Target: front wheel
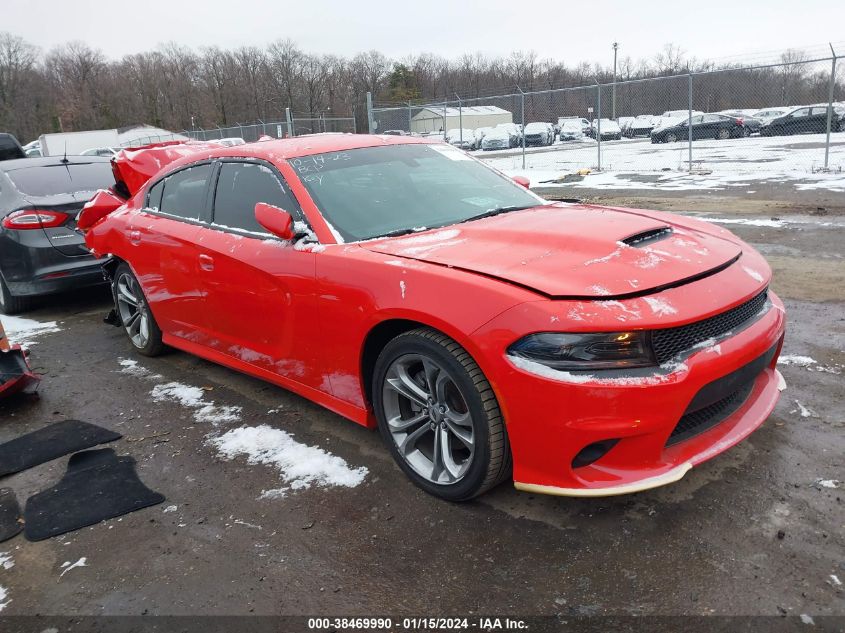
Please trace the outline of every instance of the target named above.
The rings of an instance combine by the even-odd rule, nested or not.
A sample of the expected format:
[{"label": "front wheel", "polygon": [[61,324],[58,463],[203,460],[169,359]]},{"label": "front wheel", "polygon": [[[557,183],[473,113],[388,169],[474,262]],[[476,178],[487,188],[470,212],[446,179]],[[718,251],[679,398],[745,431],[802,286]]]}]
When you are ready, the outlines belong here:
[{"label": "front wheel", "polygon": [[716,139],[721,140],[726,140],[730,138],[730,131],[726,128],[721,128],[723,129],[719,129],[716,135]]},{"label": "front wheel", "polygon": [[672,143],[677,142],[678,138],[675,134],[671,133],[667,135],[666,134],[665,141],[668,143]]},{"label": "front wheel", "polygon": [[138,281],[128,265],[123,263],[117,267],[112,284],[112,288],[116,310],[122,326],[134,348],[140,353],[147,356],[158,356],[163,350],[162,333],[151,311]]},{"label": "front wheel", "polygon": [[376,363],[373,380],[373,402],[380,431],[398,465],[416,485],[431,494],[450,501],[465,501],[477,496],[501,482],[510,474],[511,462],[508,438],[500,410],[491,386],[471,356],[451,338],[428,328],[421,328],[397,336],[385,346]]}]

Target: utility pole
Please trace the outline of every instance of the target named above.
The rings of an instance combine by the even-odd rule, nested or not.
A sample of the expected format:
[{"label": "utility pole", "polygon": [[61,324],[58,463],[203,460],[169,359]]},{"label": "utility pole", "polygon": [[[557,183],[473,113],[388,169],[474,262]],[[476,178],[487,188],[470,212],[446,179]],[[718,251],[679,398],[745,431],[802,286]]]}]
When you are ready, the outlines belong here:
[{"label": "utility pole", "polygon": [[617,56],[618,42],[613,42],[612,46],[614,55],[613,68],[613,75],[612,98],[612,114],[611,118],[616,121],[616,91],[617,69]]}]

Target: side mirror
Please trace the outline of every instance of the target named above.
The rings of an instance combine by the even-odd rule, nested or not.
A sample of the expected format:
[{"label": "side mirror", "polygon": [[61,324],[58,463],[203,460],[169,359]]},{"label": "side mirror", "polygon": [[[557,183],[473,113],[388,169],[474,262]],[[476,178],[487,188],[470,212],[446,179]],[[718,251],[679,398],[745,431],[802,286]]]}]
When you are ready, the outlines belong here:
[{"label": "side mirror", "polygon": [[512,176],[512,180],[519,185],[529,190],[530,184],[530,180],[523,176]]},{"label": "side mirror", "polygon": [[84,206],[77,219],[77,227],[83,231],[91,227],[100,220],[123,205],[125,201],[110,191],[106,190],[99,190]]},{"label": "side mirror", "polygon": [[266,203],[257,203],[254,210],[256,219],[260,225],[276,236],[289,242],[294,236],[293,220],[290,214],[282,209]]}]

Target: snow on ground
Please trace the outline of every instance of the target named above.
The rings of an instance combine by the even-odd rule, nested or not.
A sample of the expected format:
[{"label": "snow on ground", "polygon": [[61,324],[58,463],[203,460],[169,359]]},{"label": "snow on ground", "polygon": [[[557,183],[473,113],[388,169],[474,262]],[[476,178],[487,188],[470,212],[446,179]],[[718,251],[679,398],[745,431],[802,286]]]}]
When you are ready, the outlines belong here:
[{"label": "snow on ground", "polygon": [[0,319],[5,330],[9,342],[13,344],[19,344],[24,347],[29,347],[35,344],[38,337],[44,334],[52,333],[61,331],[56,321],[39,322],[33,319],[3,315]]},{"label": "snow on ground", "polygon": [[74,563],[72,563],[69,561],[64,562],[61,566],[63,570],[60,575],[60,577],[64,576],[68,572],[75,568],[88,566],[86,557],[83,557]]},{"label": "snow on ground", "polygon": [[[278,469],[282,480],[288,488],[296,490],[310,487],[313,485],[355,487],[362,483],[368,472],[364,467],[350,468],[344,460],[321,449],[297,442],[288,432],[265,425],[253,427],[241,427],[209,440],[224,458],[233,459],[241,455],[245,455],[249,464],[264,464]],[[283,495],[286,488],[262,492],[262,498],[276,498]]]},{"label": "snow on ground", "polygon": [[8,590],[0,584],[0,612],[2,612],[8,605],[11,600],[8,596]]},{"label": "snow on ground", "polygon": [[[266,425],[243,427],[231,430],[221,435],[208,435],[207,442],[216,447],[221,456],[231,460],[240,455],[246,455],[249,464],[267,464],[278,469],[284,485],[279,488],[262,491],[260,499],[277,499],[286,496],[288,491],[318,486],[337,486],[354,487],[362,483],[369,471],[364,467],[350,468],[343,459],[320,448],[306,445],[297,441],[285,431]],[[174,402],[192,411],[197,422],[212,422],[216,428],[219,423],[240,421],[242,410],[241,406],[218,405],[206,399],[204,389],[174,381],[156,384],[151,391],[152,400],[159,402]],[[121,372],[151,381],[162,379],[160,375],[154,374],[134,360],[120,358]],[[163,509],[165,513],[178,511],[175,505]],[[278,410],[270,409],[268,415]]]},{"label": "snow on ground", "polygon": [[648,139],[624,139],[620,141],[602,143],[602,171],[568,182],[550,182],[583,169],[597,170],[597,149],[594,141],[560,143],[552,147],[526,152],[526,166],[522,168],[521,148],[487,157],[480,151],[477,156],[510,176],[520,175],[529,178],[532,187],[543,186],[574,188],[650,190],[721,190],[729,188],[746,188],[753,183],[769,181],[780,183],[792,182],[797,190],[821,189],[845,193],[845,133],[831,135],[830,161],[831,174],[817,171],[824,165],[824,134],[804,135],[785,137],[752,137],[724,141],[700,140],[693,142],[693,169],[702,173],[688,173],[688,146],[686,142],[667,144],[651,144]]},{"label": "snow on ground", "polygon": [[11,569],[15,564],[12,555],[8,552],[0,552],[0,566],[5,570]]},{"label": "snow on ground", "polygon": [[200,388],[177,382],[156,385],[151,392],[152,399],[157,402],[170,401],[175,402],[183,406],[194,410],[194,418],[199,422],[210,422],[215,425],[224,422],[234,422],[240,420],[242,408],[238,406],[215,405],[213,401],[204,400],[204,391]]}]

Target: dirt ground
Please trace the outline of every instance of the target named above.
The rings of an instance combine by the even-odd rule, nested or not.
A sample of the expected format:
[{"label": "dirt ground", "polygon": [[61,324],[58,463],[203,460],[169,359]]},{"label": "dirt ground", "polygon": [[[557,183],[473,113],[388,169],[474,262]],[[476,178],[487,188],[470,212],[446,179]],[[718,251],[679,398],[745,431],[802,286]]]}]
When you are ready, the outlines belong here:
[{"label": "dirt ground", "polygon": [[[701,196],[633,195],[603,191],[599,197],[579,189],[578,196],[604,202],[737,219],[782,218],[782,227],[727,226],[763,252],[775,269],[774,288],[786,302],[789,327],[784,354],[810,356],[816,364],[781,366],[788,385],[771,419],[749,439],[670,486],[630,496],[589,500],[520,494],[506,483],[474,502],[458,505],[438,501],[415,488],[392,462],[378,436],[281,389],[177,351],[152,360],[133,356],[121,330],[101,323],[110,303],[104,290],[51,299],[29,316],[40,321],[57,320],[62,331],[40,336],[32,349],[32,362],[45,375],[38,397],[20,397],[0,403],[0,442],[57,420],[74,417],[123,432],[124,438],[110,446],[137,459],[141,480],[167,497],[167,502],[51,540],[30,544],[21,535],[0,545],[14,560],[13,568],[0,567],[0,585],[8,591],[3,615],[200,614],[431,614],[510,613],[528,615],[670,614],[725,615],[845,615],[845,375],[845,211],[828,203]],[[361,486],[293,490],[284,498],[260,499],[261,491],[280,487],[278,472],[266,466],[222,460],[204,438],[214,430],[176,402],[155,402],[149,395],[155,384],[171,380],[201,387],[215,404],[242,406],[242,424],[269,424],[290,432],[298,441],[324,449],[370,471]],[[22,500],[54,484],[66,470],[67,457],[1,480]],[[120,358],[136,358],[159,379],[121,373]],[[85,557],[85,566],[67,566]]]}]

